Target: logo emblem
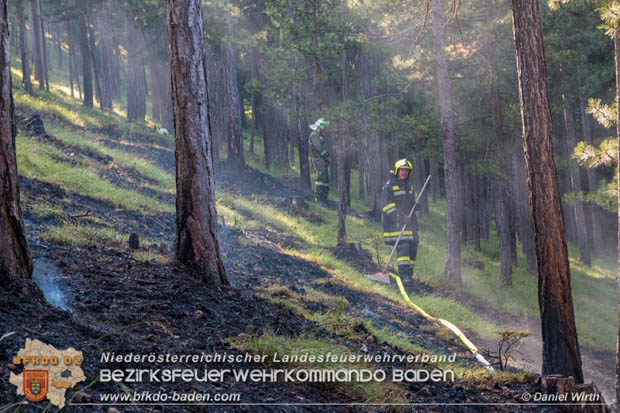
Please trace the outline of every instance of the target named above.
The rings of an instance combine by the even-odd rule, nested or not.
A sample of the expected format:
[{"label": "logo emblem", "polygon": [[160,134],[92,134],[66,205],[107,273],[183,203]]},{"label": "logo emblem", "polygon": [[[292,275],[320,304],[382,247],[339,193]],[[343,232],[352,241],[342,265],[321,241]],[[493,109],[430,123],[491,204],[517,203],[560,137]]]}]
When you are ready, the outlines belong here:
[{"label": "logo emblem", "polygon": [[26,398],[31,401],[37,402],[43,400],[46,396],[48,392],[48,370],[23,370],[23,387]]}]

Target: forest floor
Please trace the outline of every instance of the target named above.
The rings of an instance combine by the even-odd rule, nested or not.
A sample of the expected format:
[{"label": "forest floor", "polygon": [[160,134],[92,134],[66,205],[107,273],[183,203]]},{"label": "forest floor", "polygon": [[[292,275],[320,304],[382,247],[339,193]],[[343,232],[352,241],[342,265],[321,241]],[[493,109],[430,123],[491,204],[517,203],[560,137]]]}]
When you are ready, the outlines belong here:
[{"label": "forest floor", "polygon": [[[537,411],[543,407],[522,403],[522,394],[537,392],[536,376],[516,369],[490,375],[455,337],[429,322],[403,303],[395,289],[367,281],[360,273],[377,269],[369,253],[361,253],[349,244],[339,248],[316,241],[335,212],[310,204],[292,208],[287,199],[304,197],[289,180],[271,176],[252,168],[240,170],[218,160],[216,170],[220,242],[232,287],[208,287],[172,262],[175,234],[174,193],[168,176],[175,174],[172,141],[144,131],[127,131],[114,125],[71,125],[54,114],[42,113],[49,134],[23,132],[18,138],[22,199],[27,233],[35,264],[35,279],[44,291],[45,299],[33,288],[30,301],[17,301],[7,295],[0,295],[0,335],[14,333],[0,340],[0,411],[56,411],[47,404],[20,406],[22,399],[9,382],[9,372],[19,373],[20,367],[10,363],[26,338],[37,338],[60,349],[72,347],[85,353],[83,368],[88,381],[67,392],[68,412],[116,411],[98,403],[102,394],[153,391],[241,394],[241,406],[220,406],[224,410],[267,411],[314,411],[317,407],[307,403],[322,403],[321,411],[410,410],[406,403],[415,403],[415,410],[442,411]],[[383,363],[342,364],[338,367],[380,369],[390,374],[394,369],[453,369],[457,380],[434,383],[373,382],[369,383],[253,383],[231,380],[219,383],[135,383],[127,386],[98,381],[100,369],[151,368],[148,364],[111,363],[100,360],[103,352],[150,354],[250,353],[261,354],[299,354],[307,350],[314,354],[456,354],[457,362]],[[452,301],[454,295],[423,281],[417,281],[410,291],[412,298],[426,296]],[[277,368],[283,365],[269,358],[265,363],[210,363],[207,368]],[[362,213],[354,213],[348,225],[353,238],[358,228],[370,225]],[[497,343],[488,336],[466,328],[471,339],[490,349]],[[162,411],[162,407],[117,405],[117,411]],[[166,406],[163,411],[206,411],[210,406]],[[205,364],[181,363],[155,366],[159,368],[205,368]],[[127,242],[130,232],[140,235],[140,248],[131,250]],[[461,298],[481,311],[483,305],[476,298],[461,294]],[[288,362],[287,368],[305,368],[309,364]],[[33,114],[18,104],[20,118]]]}]

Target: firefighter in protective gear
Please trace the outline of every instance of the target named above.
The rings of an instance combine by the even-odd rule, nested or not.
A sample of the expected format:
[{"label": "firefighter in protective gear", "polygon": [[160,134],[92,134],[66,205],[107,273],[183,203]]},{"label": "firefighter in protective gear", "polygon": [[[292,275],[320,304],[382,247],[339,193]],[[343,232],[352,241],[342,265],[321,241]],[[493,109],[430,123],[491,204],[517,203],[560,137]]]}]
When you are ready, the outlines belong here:
[{"label": "firefighter in protective gear", "polygon": [[310,129],[313,131],[310,135],[309,140],[310,151],[314,168],[316,173],[315,190],[315,197],[317,201],[327,203],[329,190],[329,177],[328,168],[330,161],[330,154],[326,139],[322,135],[323,130],[329,126],[329,122],[320,117],[314,124],[310,125]]},{"label": "firefighter in protective gear", "polygon": [[412,169],[412,164],[406,159],[401,159],[395,163],[393,173],[389,180],[384,184],[382,194],[384,239],[386,244],[391,245],[395,244],[403,225],[407,224],[397,247],[397,256],[398,274],[404,283],[412,283],[413,271],[419,242],[417,217],[416,219],[415,211],[409,220],[408,215],[415,202],[415,195],[413,186],[408,182]]}]

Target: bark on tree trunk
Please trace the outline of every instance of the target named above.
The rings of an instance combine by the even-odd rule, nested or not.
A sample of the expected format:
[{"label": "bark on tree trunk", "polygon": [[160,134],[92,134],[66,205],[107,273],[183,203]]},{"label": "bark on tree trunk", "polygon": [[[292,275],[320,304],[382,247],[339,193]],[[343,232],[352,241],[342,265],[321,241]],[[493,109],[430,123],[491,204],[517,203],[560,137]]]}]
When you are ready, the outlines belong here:
[{"label": "bark on tree trunk", "polygon": [[527,177],[536,243],[538,272],[538,295],[542,326],[543,350],[542,374],[559,374],[573,377],[577,383],[583,383],[583,373],[577,335],[570,282],[570,273],[557,174],[551,129],[551,120],[547,87],[543,40],[538,3],[527,0],[512,0],[513,10],[513,28],[515,43],[521,113],[523,128],[522,133]]},{"label": "bark on tree trunk", "polygon": [[91,17],[87,16],[87,24],[88,30],[87,30],[89,42],[89,48],[91,52],[91,62],[93,70],[93,77],[95,85],[95,98],[99,101],[101,110],[104,111],[105,109],[103,101],[107,99],[102,97],[102,88],[100,76],[100,61],[99,50],[96,48],[94,31],[91,27],[90,18]]},{"label": "bark on tree trunk", "polygon": [[338,220],[337,243],[339,245],[346,243],[346,228],[345,224],[348,207],[350,203],[350,157],[348,153],[348,137],[342,125],[335,125],[335,131],[337,138],[337,154],[339,159],[338,166],[338,173],[339,177],[338,181],[341,183],[338,213]]},{"label": "bark on tree trunk", "polygon": [[440,114],[443,140],[445,181],[447,204],[446,212],[447,230],[447,244],[445,274],[457,285],[461,284],[461,260],[459,237],[458,183],[454,126],[450,88],[445,51],[444,19],[442,5],[439,0],[434,0],[431,5],[432,9],[432,28],[434,44],[439,95]]},{"label": "bark on tree trunk", "polygon": [[3,184],[0,190],[0,289],[7,290],[21,289],[24,285],[24,280],[31,278],[33,266],[32,260],[26,239],[20,204],[19,182],[16,161],[14,111],[11,91],[10,50],[6,0],[1,0],[0,5],[0,180]]},{"label": "bark on tree trunk", "polygon": [[244,149],[241,119],[239,108],[240,106],[240,101],[237,78],[236,58],[235,53],[230,43],[226,42],[222,47],[223,65],[223,73],[226,96],[226,122],[228,134],[229,149],[228,154],[228,161],[236,163],[241,166],[245,166]]},{"label": "bark on tree trunk", "polygon": [[49,64],[49,58],[44,26],[42,9],[40,0],[37,0],[39,11],[39,22],[40,28],[41,44],[42,50],[43,76],[45,83],[45,88],[48,92],[49,90],[48,70]]},{"label": "bark on tree trunk", "polygon": [[480,240],[481,236],[480,228],[480,215],[481,211],[480,204],[480,185],[481,177],[480,173],[476,172],[471,177],[473,182],[472,189],[473,189],[472,196],[473,206],[472,227],[471,242],[473,243],[475,251],[481,252]]},{"label": "bark on tree trunk", "polygon": [[468,221],[469,223],[468,214],[470,211],[470,205],[466,204],[466,200],[468,200],[468,196],[470,191],[468,187],[469,183],[467,179],[467,174],[464,165],[460,164],[457,168],[458,168],[458,179],[459,177],[458,193],[460,217],[460,226],[461,242],[464,244],[468,243]]},{"label": "bark on tree trunk", "polygon": [[32,19],[30,20],[31,32],[31,38],[32,40],[31,44],[33,51],[34,69],[35,79],[39,85],[39,89],[42,90],[45,88],[45,83],[43,69],[43,60],[41,40],[42,40],[38,1],[39,0],[29,0]]},{"label": "bark on tree trunk", "polygon": [[26,34],[26,29],[24,11],[24,0],[19,0],[16,5],[17,11],[17,16],[19,28],[19,40],[20,54],[22,66],[22,76],[23,74],[22,86],[27,93],[31,95],[33,94],[31,78],[30,77],[30,69],[28,57],[28,52]]},{"label": "bark on tree trunk", "polygon": [[261,120],[263,136],[263,149],[265,166],[268,171],[270,169],[271,161],[271,146],[270,142],[271,140],[267,131],[267,122],[266,118],[273,110],[270,106],[263,111],[261,115]]},{"label": "bark on tree trunk", "polygon": [[318,15],[318,0],[312,0],[311,3],[312,35],[313,74],[312,83],[312,88],[314,108],[312,108],[316,111],[320,111],[321,107],[320,99],[318,93],[318,85],[319,63],[319,50],[318,27],[317,23]]},{"label": "bark on tree trunk", "polygon": [[296,133],[296,129],[294,119],[294,115],[291,110],[287,126],[290,123],[290,129],[287,127],[289,131],[288,135],[289,137],[289,152],[288,156],[290,167],[294,167],[296,164],[295,147],[297,146],[298,134]]},{"label": "bark on tree trunk", "polygon": [[59,70],[62,70],[63,65],[62,44],[62,27],[60,23],[56,23],[56,31],[57,37],[56,35],[57,55],[57,65]]},{"label": "bark on tree trunk", "polygon": [[91,48],[94,52],[93,55],[98,57],[94,60],[96,77],[100,78],[99,85],[99,97],[101,110],[106,111],[113,111],[112,90],[112,71],[111,64],[113,57],[112,46],[110,37],[104,34],[112,30],[109,26],[107,16],[109,16],[105,3],[98,12],[96,19],[99,32],[99,46],[97,51],[95,48],[94,33],[91,32],[92,37],[91,44]]},{"label": "bark on tree trunk", "polygon": [[206,81],[206,69],[204,65],[204,37],[201,4],[201,0],[167,0],[167,19],[174,113],[177,202],[177,261],[189,266],[206,282],[217,285],[229,283],[222,260],[217,235],[217,218],[214,189],[212,149],[208,126],[208,113]]},{"label": "bark on tree trunk", "polygon": [[84,15],[80,15],[79,20],[79,35],[80,49],[82,61],[83,91],[83,105],[89,108],[93,107],[92,71],[91,66],[91,62],[86,19]]},{"label": "bark on tree trunk", "polygon": [[136,28],[132,19],[128,16],[126,24],[128,37],[127,38],[127,58],[128,62],[127,67],[127,119],[129,122],[144,121],[146,113],[146,78],[143,55],[140,42],[139,42],[141,35]]},{"label": "bark on tree trunk", "polygon": [[[69,44],[69,54],[68,58],[69,64],[69,71],[70,89],[70,93],[72,98],[76,97],[75,96],[74,91],[74,75],[73,56],[73,52],[71,51],[71,47]],[[79,84],[79,79],[78,82]]]}]

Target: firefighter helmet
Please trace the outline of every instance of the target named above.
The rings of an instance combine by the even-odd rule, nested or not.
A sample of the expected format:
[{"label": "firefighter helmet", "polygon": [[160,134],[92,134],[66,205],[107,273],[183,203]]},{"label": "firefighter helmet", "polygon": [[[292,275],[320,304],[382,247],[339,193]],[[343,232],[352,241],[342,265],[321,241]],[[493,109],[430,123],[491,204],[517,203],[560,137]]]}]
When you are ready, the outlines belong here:
[{"label": "firefighter helmet", "polygon": [[395,163],[394,168],[394,175],[396,175],[397,176],[400,169],[408,169],[411,174],[412,167],[412,163],[405,158],[403,158]]}]

